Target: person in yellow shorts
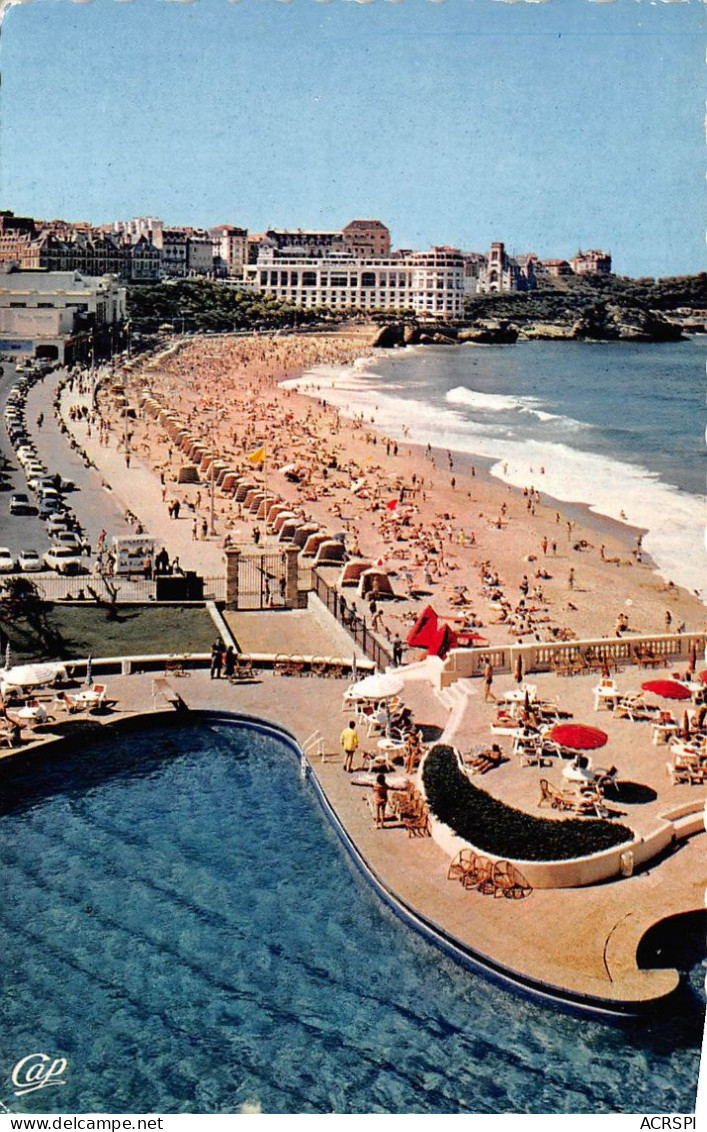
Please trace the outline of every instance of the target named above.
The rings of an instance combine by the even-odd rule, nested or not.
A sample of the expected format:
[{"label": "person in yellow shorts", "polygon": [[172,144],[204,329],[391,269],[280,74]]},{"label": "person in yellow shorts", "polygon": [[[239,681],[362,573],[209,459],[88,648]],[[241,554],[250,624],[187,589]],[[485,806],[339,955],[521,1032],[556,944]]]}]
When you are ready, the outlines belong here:
[{"label": "person in yellow shorts", "polygon": [[348,773],[352,772],[354,754],[358,747],[359,740],[355,721],[352,720],[345,729],[341,732],[340,743],[344,753],[344,770]]}]

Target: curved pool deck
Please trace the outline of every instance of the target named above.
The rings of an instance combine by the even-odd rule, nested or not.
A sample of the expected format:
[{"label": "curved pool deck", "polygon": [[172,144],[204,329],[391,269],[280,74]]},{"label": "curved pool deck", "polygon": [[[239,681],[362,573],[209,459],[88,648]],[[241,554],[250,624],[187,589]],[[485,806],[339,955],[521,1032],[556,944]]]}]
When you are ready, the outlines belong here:
[{"label": "curved pool deck", "polygon": [[[461,962],[505,986],[570,1009],[616,1018],[668,1009],[679,996],[679,972],[669,968],[640,969],[636,961],[637,948],[648,929],[663,919],[704,908],[704,856],[707,834],[703,832],[681,842],[674,851],[627,879],[584,888],[535,890],[527,900],[511,901],[480,895],[447,880],[449,858],[432,839],[409,838],[404,828],[375,829],[364,791],[352,786],[339,758],[323,761],[313,756],[307,766],[308,779],[347,853],[384,901],[408,924]],[[232,685],[209,679],[208,673],[194,672],[190,679],[174,681],[172,687],[186,703],[195,718],[273,726],[296,753],[316,726],[323,733],[325,750],[335,753],[345,717],[341,711],[342,682],[309,677],[305,680],[264,674],[257,682]],[[184,724],[190,717],[169,707],[154,708],[150,674],[109,677],[109,695],[117,700],[117,710],[91,719],[92,726],[127,728],[172,722]],[[65,740],[58,735],[48,733],[42,745]],[[438,705],[439,723],[443,725],[445,710]],[[430,699],[426,718],[436,710]],[[24,748],[29,756],[37,745]]]}]

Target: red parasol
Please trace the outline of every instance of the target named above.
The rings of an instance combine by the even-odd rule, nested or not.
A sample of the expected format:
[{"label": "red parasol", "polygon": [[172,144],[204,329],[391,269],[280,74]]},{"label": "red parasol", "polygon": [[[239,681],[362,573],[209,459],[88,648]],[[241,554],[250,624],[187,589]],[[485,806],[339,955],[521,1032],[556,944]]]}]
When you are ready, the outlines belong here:
[{"label": "red parasol", "polygon": [[567,723],[554,725],[547,737],[561,746],[576,750],[584,750],[597,749],[604,746],[608,740],[608,735],[600,729],[580,724]]},{"label": "red parasol", "polygon": [[707,684],[707,670],[703,670],[699,675],[700,680],[704,683]]},{"label": "red parasol", "polygon": [[666,680],[650,680],[641,685],[642,689],[665,698],[680,700],[681,699],[689,699],[691,695],[690,690],[682,684],[676,681]]}]

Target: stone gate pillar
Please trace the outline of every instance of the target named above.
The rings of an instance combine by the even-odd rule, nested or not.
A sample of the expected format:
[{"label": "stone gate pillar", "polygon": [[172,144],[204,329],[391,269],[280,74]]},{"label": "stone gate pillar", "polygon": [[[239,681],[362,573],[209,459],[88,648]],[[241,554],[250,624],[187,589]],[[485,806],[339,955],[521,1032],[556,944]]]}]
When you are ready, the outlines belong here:
[{"label": "stone gate pillar", "polygon": [[241,552],[239,548],[229,548],[225,550],[226,568],[226,609],[230,610],[234,610],[238,609],[238,595],[239,563]]},{"label": "stone gate pillar", "polygon": [[288,546],[285,551],[286,557],[286,580],[285,601],[288,608],[293,609],[298,609],[298,564],[299,548],[295,546]]}]

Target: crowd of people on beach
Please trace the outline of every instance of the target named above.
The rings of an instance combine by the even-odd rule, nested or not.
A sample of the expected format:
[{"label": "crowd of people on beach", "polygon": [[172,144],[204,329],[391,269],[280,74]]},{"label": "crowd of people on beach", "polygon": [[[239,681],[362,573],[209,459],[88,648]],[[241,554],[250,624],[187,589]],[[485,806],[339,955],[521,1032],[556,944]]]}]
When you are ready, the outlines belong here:
[{"label": "crowd of people on beach", "polygon": [[[128,400],[145,387],[234,469],[246,471],[270,493],[281,497],[304,519],[346,535],[348,552],[386,570],[393,579],[396,599],[367,610],[375,631],[391,640],[414,622],[422,601],[432,600],[456,628],[483,627],[494,639],[533,642],[570,639],[595,624],[592,635],[612,633],[633,586],[632,569],[641,565],[641,534],[636,535],[635,554],[612,553],[606,536],[597,547],[573,518],[564,518],[530,483],[520,492],[478,475],[476,466],[432,442],[416,450],[406,440],[382,435],[361,414],[350,419],[321,395],[312,366],[349,364],[368,349],[360,334],[224,337],[194,340],[129,376]],[[163,503],[170,518],[188,515],[193,541],[213,538],[207,491],[179,482],[184,457],[170,439],[139,418],[126,420],[123,398],[107,385],[100,390],[93,409],[78,408],[85,426],[94,428],[102,443],[115,443],[138,455],[160,475]],[[215,510],[220,544],[232,541],[234,530],[255,542],[261,527],[219,491]],[[308,399],[280,384],[307,371]],[[601,586],[616,594],[615,601],[584,599]],[[265,465],[252,468],[247,457],[264,445]],[[619,625],[621,634],[634,630],[627,620]],[[76,394],[87,391],[78,378]]]}]

